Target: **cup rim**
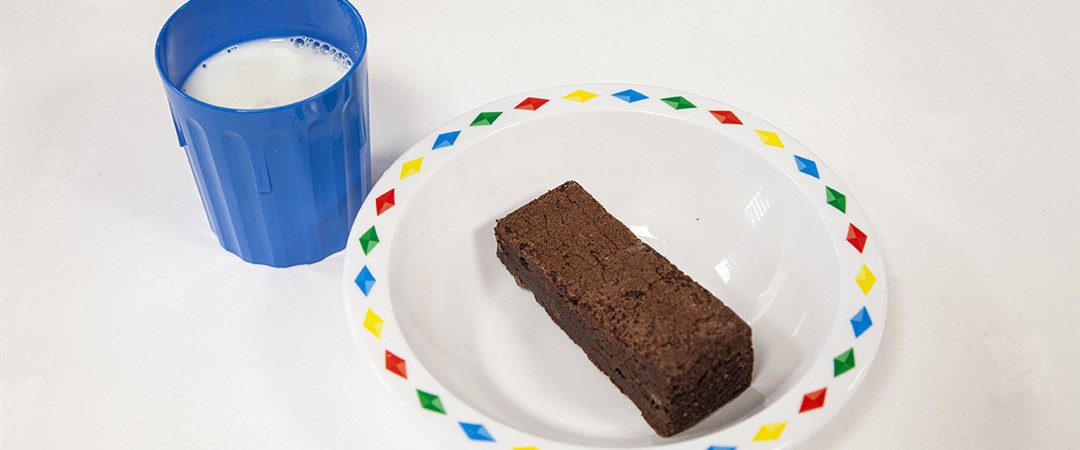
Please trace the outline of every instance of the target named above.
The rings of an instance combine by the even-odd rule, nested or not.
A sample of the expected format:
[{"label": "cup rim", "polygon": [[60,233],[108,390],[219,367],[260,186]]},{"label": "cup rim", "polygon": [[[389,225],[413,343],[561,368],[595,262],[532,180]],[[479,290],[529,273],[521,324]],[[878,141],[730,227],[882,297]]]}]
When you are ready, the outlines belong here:
[{"label": "cup rim", "polygon": [[364,60],[368,41],[366,26],[362,16],[349,0],[336,0],[357,18],[359,35],[361,43],[359,52],[354,62],[342,77],[326,88],[306,98],[286,104],[267,108],[249,109],[231,108],[212,104],[193,97],[175,85],[165,72],[164,66],[163,43],[166,31],[175,19],[190,5],[200,0],[189,0],[174,11],[162,26],[155,44],[155,64],[158,72],[166,87],[186,100],[209,109],[226,112],[251,114],[284,110],[294,108],[296,105],[306,103],[327,93],[338,88],[350,78]]}]

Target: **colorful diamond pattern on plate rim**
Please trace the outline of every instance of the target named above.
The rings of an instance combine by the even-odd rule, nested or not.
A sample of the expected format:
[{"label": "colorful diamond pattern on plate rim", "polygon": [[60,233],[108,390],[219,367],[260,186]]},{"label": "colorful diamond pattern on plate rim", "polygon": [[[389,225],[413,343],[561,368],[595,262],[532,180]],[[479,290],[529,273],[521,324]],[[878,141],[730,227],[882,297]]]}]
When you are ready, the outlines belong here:
[{"label": "colorful diamond pattern on plate rim", "polygon": [[390,372],[404,379],[408,379],[406,361],[388,350],[385,350],[385,368]]},{"label": "colorful diamond pattern on plate rim", "polygon": [[841,212],[846,214],[846,196],[832,187],[826,186],[826,203],[832,206]]},{"label": "colorful diamond pattern on plate rim", "polygon": [[359,241],[362,249],[365,255],[369,255],[374,249],[380,241],[376,230],[375,226],[371,226],[365,233],[360,236]]},{"label": "colorful diamond pattern on plate rim", "polygon": [[502,115],[502,112],[481,112],[472,122],[469,126],[486,126],[493,125],[498,118]]},{"label": "colorful diamond pattern on plate rim", "polygon": [[516,106],[513,109],[522,110],[535,111],[550,101],[548,99],[532,97],[528,97]]},{"label": "colorful diamond pattern on plate rim", "polygon": [[[482,424],[460,421],[459,425],[468,439],[475,441],[496,442],[489,430]],[[755,442],[777,440],[781,436],[788,422],[762,424],[751,440]],[[833,358],[833,376],[838,377],[856,367],[854,347]],[[803,413],[824,407],[827,388],[804,394],[798,413]],[[859,337],[872,327],[873,322],[866,307],[862,307],[850,320],[855,339]],[[416,389],[421,408],[446,415],[440,396]],[[385,322],[370,307],[366,312],[362,324],[375,338],[381,338]],[[405,360],[386,349],[386,369],[403,379],[408,380]],[[817,179],[821,178],[816,161],[793,154],[797,172]],[[863,252],[868,236],[851,222],[845,238],[859,253]],[[864,264],[854,280],[864,294],[868,294],[876,282],[876,277]],[[380,216],[395,206],[395,190],[391,189],[375,198],[376,216]],[[846,195],[827,185],[825,203],[846,214]],[[453,146],[461,135],[461,129],[437,134],[431,150]],[[355,279],[365,297],[369,294],[375,285],[375,277],[365,265]],[[360,238],[360,244],[365,255],[370,254],[380,242],[373,224]],[[779,148],[786,148],[775,131],[753,129],[755,134],[763,145]],[[745,125],[734,112],[726,110],[709,110],[710,114],[722,125]],[[659,99],[675,110],[692,110],[698,107],[682,95]],[[399,179],[403,180],[420,173],[424,161],[421,157],[403,163]],[[648,99],[647,95],[633,89],[627,89],[610,95],[629,104]],[[528,96],[515,106],[515,110],[536,111],[551,100]],[[469,126],[490,126],[503,115],[502,111],[481,112]],[[599,94],[579,88],[561,97],[574,102],[584,103],[596,98]],[[707,450],[735,450],[734,446],[714,446]],[[534,447],[513,447],[514,450],[539,450]]]},{"label": "colorful diamond pattern on plate rim", "polygon": [[446,411],[439,396],[417,389],[416,391],[418,396],[419,402],[422,408],[427,410],[445,415]]},{"label": "colorful diamond pattern on plate rim", "polygon": [[859,253],[862,253],[865,247],[867,235],[853,224],[849,224],[849,227],[846,239]]},{"label": "colorful diamond pattern on plate rim", "polygon": [[865,264],[863,265],[860,270],[855,279],[856,282],[864,294],[868,295],[871,290],[876,283],[876,277]]},{"label": "colorful diamond pattern on plate rim", "polygon": [[854,349],[851,348],[834,358],[834,377],[838,377],[841,375],[854,368],[856,363]]},{"label": "colorful diamond pattern on plate rim", "polygon": [[675,110],[690,109],[696,108],[696,106],[684,97],[680,96],[670,97],[661,99],[661,101],[675,109]]},{"label": "colorful diamond pattern on plate rim", "polygon": [[751,441],[753,442],[770,441],[776,440],[780,438],[786,426],[787,422],[779,422],[777,423],[773,423],[762,425]]},{"label": "colorful diamond pattern on plate rim", "polygon": [[376,198],[376,214],[381,215],[387,211],[394,206],[395,202],[395,190],[391,188],[390,190],[382,194]]},{"label": "colorful diamond pattern on plate rim", "polygon": [[812,160],[797,155],[793,155],[796,162],[796,166],[799,172],[806,174],[815,178],[820,178],[816,163]]},{"label": "colorful diamond pattern on plate rim", "polygon": [[805,394],[802,401],[799,411],[799,413],[803,413],[823,407],[825,403],[827,388],[823,388],[819,390]]},{"label": "colorful diamond pattern on plate rim", "polygon": [[365,265],[355,279],[355,282],[365,296],[369,295],[376,281],[373,275],[366,265]]},{"label": "colorful diamond pattern on plate rim", "polygon": [[779,148],[784,148],[784,145],[781,140],[778,134],[774,132],[765,130],[754,130],[760,140],[762,144]]},{"label": "colorful diamond pattern on plate rim", "polygon": [[377,338],[381,339],[384,323],[383,319],[372,310],[368,309],[366,312],[362,323],[364,328]]},{"label": "colorful diamond pattern on plate rim", "polygon": [[732,111],[724,110],[713,110],[709,111],[719,122],[723,124],[738,125],[742,125],[743,123]]},{"label": "colorful diamond pattern on plate rim", "polygon": [[633,89],[626,89],[626,90],[612,94],[612,96],[628,103],[632,103],[643,100],[648,99],[649,97]]},{"label": "colorful diamond pattern on plate rim", "polygon": [[461,132],[460,130],[455,130],[457,131],[453,131],[442,133],[436,137],[435,141],[432,147],[432,151],[438,149],[451,146],[455,144]]},{"label": "colorful diamond pattern on plate rim", "polygon": [[419,174],[422,167],[423,157],[421,157],[405,162],[402,166],[400,174],[400,179],[403,180],[414,175]]},{"label": "colorful diamond pattern on plate rim", "polygon": [[486,428],[486,427],[480,424],[463,422],[459,422],[460,426],[469,439],[476,441],[495,442],[494,438]]},{"label": "colorful diamond pattern on plate rim", "polygon": [[563,97],[564,99],[580,103],[584,103],[598,96],[597,94],[589,91],[579,89],[572,92],[568,94]]},{"label": "colorful diamond pattern on plate rim", "polygon": [[855,337],[858,338],[870,328],[873,324],[873,322],[866,307],[864,305],[850,320],[850,321]]}]

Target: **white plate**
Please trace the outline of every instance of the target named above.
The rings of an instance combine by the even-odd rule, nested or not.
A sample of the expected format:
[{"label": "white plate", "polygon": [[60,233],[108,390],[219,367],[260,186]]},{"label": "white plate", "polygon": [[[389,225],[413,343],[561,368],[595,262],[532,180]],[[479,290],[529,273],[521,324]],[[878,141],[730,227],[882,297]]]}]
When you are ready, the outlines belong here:
[{"label": "white plate", "polygon": [[[886,314],[886,290],[882,260],[863,213],[841,181],[802,145],[762,120],[723,103],[687,93],[646,86],[600,84],[545,89],[500,100],[456,118],[409,149],[378,181],[355,221],[346,255],[343,298],[355,339],[390,394],[420,425],[453,446],[464,448],[623,448],[720,449],[756,443],[753,448],[777,447],[803,440],[825,424],[851,397],[878,350]],[[656,437],[635,408],[547,316],[528,291],[519,288],[495,256],[494,220],[569,179],[577,180],[636,234],[734,309],[753,329],[756,360],[753,384],[744,394],[690,430],[670,438]]]}]

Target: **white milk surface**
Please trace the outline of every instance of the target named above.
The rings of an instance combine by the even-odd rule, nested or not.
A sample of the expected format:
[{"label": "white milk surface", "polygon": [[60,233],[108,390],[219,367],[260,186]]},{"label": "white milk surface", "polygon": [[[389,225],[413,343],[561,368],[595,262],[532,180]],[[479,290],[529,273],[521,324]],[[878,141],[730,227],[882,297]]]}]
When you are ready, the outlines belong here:
[{"label": "white milk surface", "polygon": [[352,62],[348,56],[327,43],[304,37],[283,37],[253,40],[234,45],[210,57],[198,65],[183,83],[182,90],[194,98],[213,105],[237,109],[261,109],[290,104],[315,95],[334,84],[346,73]]}]

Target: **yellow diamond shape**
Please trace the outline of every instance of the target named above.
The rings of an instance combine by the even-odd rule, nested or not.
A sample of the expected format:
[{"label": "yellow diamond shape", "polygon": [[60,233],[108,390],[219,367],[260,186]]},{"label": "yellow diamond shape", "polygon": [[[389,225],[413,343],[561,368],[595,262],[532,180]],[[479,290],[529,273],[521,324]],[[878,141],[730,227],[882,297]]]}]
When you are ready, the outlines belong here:
[{"label": "yellow diamond shape", "polygon": [[381,318],[370,309],[368,309],[363,322],[363,327],[373,334],[376,337],[381,339],[381,334],[384,322]]},{"label": "yellow diamond shape", "polygon": [[405,162],[402,167],[400,177],[401,180],[417,174],[420,172],[423,159],[423,156],[415,159]]},{"label": "yellow diamond shape", "polygon": [[786,422],[778,422],[780,423],[775,423],[763,425],[759,430],[752,440],[754,442],[775,440],[780,437],[786,425]]},{"label": "yellow diamond shape", "polygon": [[780,148],[784,148],[784,146],[778,135],[774,132],[762,130],[754,130],[763,144]]},{"label": "yellow diamond shape", "polygon": [[866,265],[863,265],[855,279],[856,282],[865,294],[868,294],[876,282],[876,276],[870,271]]},{"label": "yellow diamond shape", "polygon": [[577,90],[563,97],[565,99],[578,102],[583,103],[597,96],[597,94],[583,90]]}]

